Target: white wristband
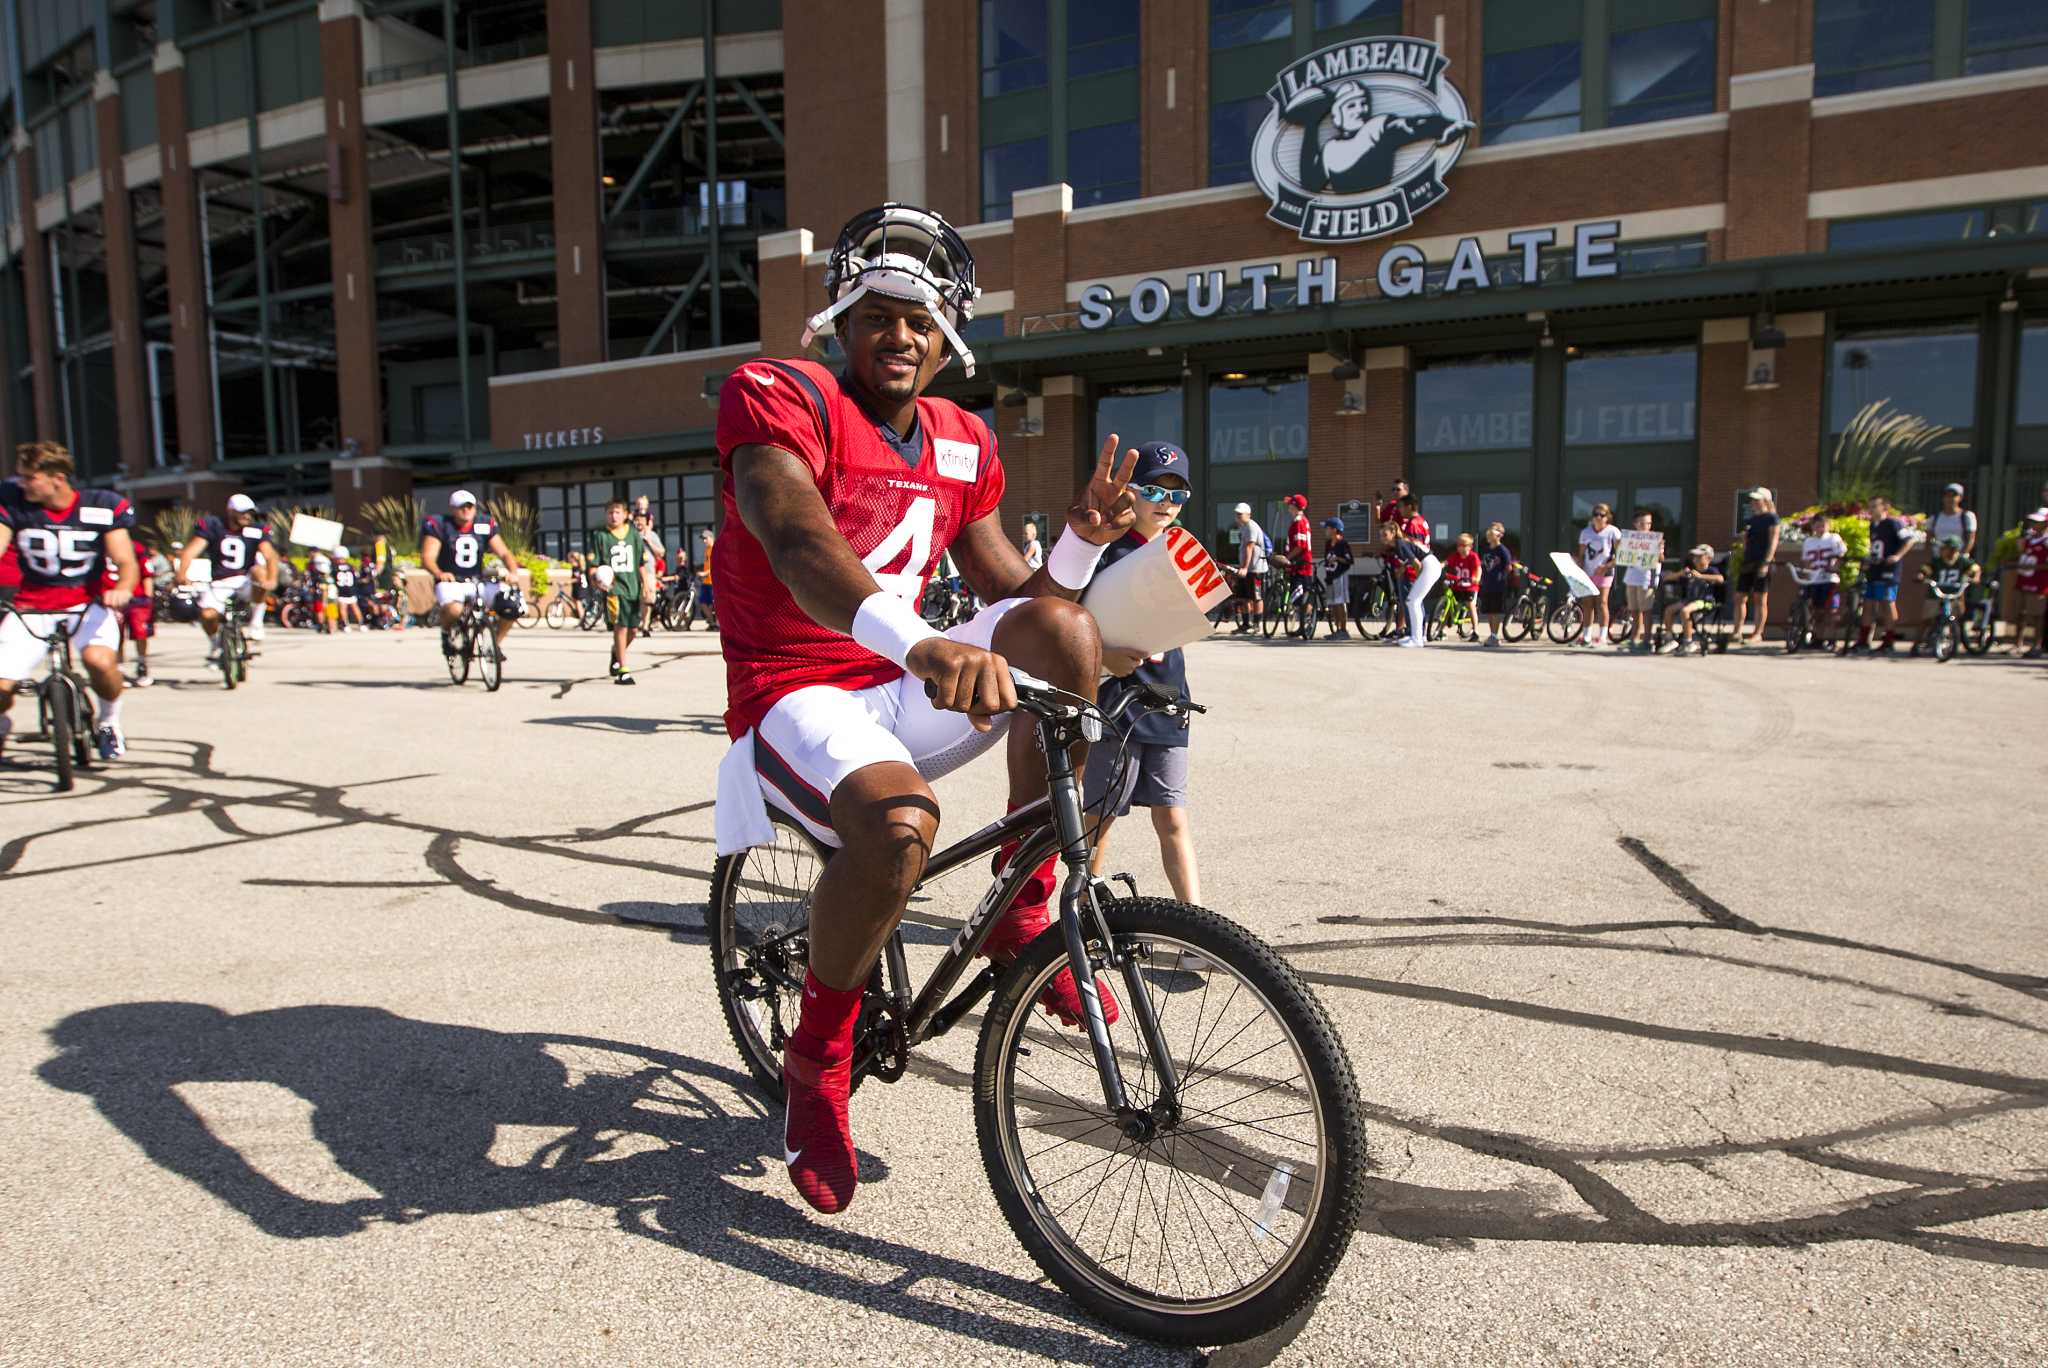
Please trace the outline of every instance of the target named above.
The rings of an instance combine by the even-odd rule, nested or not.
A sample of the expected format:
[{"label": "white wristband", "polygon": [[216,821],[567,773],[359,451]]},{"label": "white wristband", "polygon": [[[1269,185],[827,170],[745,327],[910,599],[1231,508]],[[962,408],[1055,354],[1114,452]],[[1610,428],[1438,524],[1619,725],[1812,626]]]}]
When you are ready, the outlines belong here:
[{"label": "white wristband", "polygon": [[851,635],[855,641],[874,653],[901,667],[906,666],[909,651],[923,640],[942,635],[922,619],[904,599],[885,591],[878,591],[863,601],[854,618]]},{"label": "white wristband", "polygon": [[1051,551],[1046,562],[1046,568],[1053,581],[1065,588],[1079,591],[1089,583],[1107,547],[1088,542],[1068,526]]}]

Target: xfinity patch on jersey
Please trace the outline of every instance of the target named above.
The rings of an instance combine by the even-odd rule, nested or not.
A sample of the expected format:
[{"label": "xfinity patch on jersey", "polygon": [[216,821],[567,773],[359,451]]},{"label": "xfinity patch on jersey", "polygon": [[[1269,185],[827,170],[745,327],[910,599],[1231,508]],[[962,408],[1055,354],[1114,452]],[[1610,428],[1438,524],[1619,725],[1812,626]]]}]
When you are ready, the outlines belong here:
[{"label": "xfinity patch on jersey", "polygon": [[934,449],[938,473],[943,477],[968,482],[976,480],[980,449],[978,444],[943,438],[934,438]]},{"label": "xfinity patch on jersey", "polygon": [[492,524],[479,521],[472,525],[471,532],[476,536],[487,538],[492,535]]},{"label": "xfinity patch on jersey", "polygon": [[81,524],[89,525],[112,526],[115,510],[103,507],[85,506],[78,509],[78,519]]}]

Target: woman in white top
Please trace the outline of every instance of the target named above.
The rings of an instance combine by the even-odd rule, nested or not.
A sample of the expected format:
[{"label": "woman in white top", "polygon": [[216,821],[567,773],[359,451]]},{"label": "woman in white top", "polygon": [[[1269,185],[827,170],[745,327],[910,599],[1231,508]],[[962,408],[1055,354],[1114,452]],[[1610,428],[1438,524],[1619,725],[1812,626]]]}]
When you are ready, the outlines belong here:
[{"label": "woman in white top", "polygon": [[1955,536],[1961,539],[1963,556],[1972,556],[1978,531],[1978,520],[1974,512],[1963,508],[1964,486],[1959,483],[1951,483],[1943,490],[1941,509],[1930,521],[1928,543],[1937,549],[1946,537]]},{"label": "woman in white top", "polygon": [[1620,532],[1612,525],[1612,509],[1606,502],[1594,504],[1588,524],[1579,536],[1579,554],[1582,565],[1599,593],[1578,603],[1583,625],[1579,645],[1590,648],[1606,644],[1610,625],[1610,609],[1608,597],[1613,575],[1613,563],[1620,539]]},{"label": "woman in white top", "polygon": [[1042,567],[1044,560],[1044,549],[1039,540],[1038,527],[1034,521],[1026,520],[1023,524],[1023,541],[1022,552],[1027,568],[1034,571]]}]

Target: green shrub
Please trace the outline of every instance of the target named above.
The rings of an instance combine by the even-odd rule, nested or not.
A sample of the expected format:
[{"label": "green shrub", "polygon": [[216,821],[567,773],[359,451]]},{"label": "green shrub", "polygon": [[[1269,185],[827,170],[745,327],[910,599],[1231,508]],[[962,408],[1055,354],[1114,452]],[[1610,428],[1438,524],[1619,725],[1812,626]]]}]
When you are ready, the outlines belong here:
[{"label": "green shrub", "polygon": [[2016,526],[1998,537],[1986,562],[1986,569],[1994,571],[2017,560],[2022,527]]}]

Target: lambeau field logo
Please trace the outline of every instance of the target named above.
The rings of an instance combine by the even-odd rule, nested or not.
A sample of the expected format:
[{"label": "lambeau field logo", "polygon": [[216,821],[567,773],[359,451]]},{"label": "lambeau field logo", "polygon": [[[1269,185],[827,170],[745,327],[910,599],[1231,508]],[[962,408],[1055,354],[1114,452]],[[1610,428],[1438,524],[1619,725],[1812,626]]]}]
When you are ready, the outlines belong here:
[{"label": "lambeau field logo", "polygon": [[1273,106],[1254,138],[1251,161],[1255,181],[1271,200],[1268,217],[1313,242],[1351,242],[1404,231],[1420,213],[1447,195],[1444,178],[1461,153],[1471,124],[1461,92],[1442,76],[1449,62],[1434,42],[1410,37],[1350,41],[1326,47],[1282,69],[1268,93]]}]

